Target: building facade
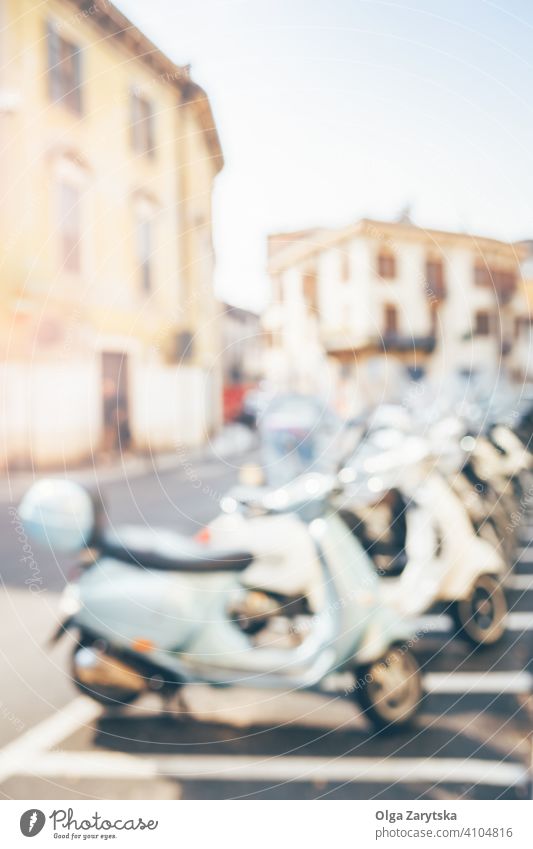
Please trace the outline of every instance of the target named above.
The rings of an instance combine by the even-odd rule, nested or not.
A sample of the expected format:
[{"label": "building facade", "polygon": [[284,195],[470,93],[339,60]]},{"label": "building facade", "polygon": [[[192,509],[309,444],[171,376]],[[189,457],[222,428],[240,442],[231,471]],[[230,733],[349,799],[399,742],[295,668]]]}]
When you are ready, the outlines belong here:
[{"label": "building facade", "polygon": [[1,441],[4,464],[43,467],[82,460],[104,448],[156,451],[199,442],[221,421],[221,376],[218,358],[217,310],[214,296],[211,200],[214,179],[224,164],[207,95],[190,77],[189,68],[176,66],[106,0],[85,3],[80,0],[0,0],[0,132],[2,153],[0,157],[0,237],[2,241],[0,336]]},{"label": "building facade", "polygon": [[530,323],[528,302],[521,284],[521,264],[526,252],[524,247],[487,238],[420,228],[408,221],[384,222],[365,219],[340,230],[314,230],[269,237],[269,270],[272,286],[272,303],[263,321],[270,340],[269,371],[274,381],[295,389],[330,392],[342,397],[343,389],[352,396],[355,382],[363,399],[375,376],[375,364],[381,360],[410,372],[413,376],[504,370],[517,379],[527,376],[531,366],[523,348],[529,346]]}]

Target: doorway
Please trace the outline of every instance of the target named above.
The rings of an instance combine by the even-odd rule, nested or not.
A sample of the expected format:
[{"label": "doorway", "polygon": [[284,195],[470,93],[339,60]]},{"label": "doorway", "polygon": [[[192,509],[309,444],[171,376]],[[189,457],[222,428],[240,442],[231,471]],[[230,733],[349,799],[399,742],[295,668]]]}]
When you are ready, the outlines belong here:
[{"label": "doorway", "polygon": [[127,450],[131,445],[130,413],[129,409],[128,376],[128,356],[121,352],[102,352],[102,398],[103,420],[103,450],[109,452]]}]

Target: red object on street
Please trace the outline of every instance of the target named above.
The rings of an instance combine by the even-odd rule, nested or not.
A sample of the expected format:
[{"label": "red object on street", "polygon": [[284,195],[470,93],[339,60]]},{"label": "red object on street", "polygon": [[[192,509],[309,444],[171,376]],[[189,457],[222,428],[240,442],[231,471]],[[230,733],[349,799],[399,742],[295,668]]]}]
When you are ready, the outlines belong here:
[{"label": "red object on street", "polygon": [[226,384],[223,389],[223,407],[224,423],[229,423],[238,419],[242,412],[245,393],[256,387],[254,383],[237,383],[235,384]]}]

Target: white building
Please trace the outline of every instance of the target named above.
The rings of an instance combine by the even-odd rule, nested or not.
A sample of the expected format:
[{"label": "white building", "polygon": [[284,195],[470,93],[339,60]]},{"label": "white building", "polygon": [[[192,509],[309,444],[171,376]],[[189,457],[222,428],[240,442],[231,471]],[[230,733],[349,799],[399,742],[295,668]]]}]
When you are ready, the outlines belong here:
[{"label": "white building", "polygon": [[523,246],[471,235],[423,229],[406,220],[391,223],[365,219],[339,230],[316,230],[270,236],[269,241],[269,269],[274,297],[263,322],[270,339],[268,377],[287,388],[333,393],[335,402],[350,406],[356,384],[362,397],[371,394],[376,376],[376,362],[390,365],[392,378],[402,366],[413,373],[471,373],[502,368],[518,378],[529,369],[523,350],[524,339],[529,345],[529,309],[520,281],[520,263],[526,251]]}]

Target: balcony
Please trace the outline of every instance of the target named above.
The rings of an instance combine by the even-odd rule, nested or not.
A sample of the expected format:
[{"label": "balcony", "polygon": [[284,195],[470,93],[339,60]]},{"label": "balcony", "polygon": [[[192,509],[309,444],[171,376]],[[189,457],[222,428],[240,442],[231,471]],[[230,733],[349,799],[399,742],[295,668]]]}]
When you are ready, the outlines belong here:
[{"label": "balcony", "polygon": [[382,337],[376,339],[376,347],[377,347],[389,352],[405,352],[416,351],[429,354],[434,351],[436,343],[436,338],[434,335],[418,336],[412,336],[395,332],[384,333]]},{"label": "balcony", "polygon": [[382,351],[400,353],[418,352],[429,354],[435,350],[436,342],[436,335],[414,336],[397,332],[385,333],[381,336],[369,335],[357,335],[350,331],[338,332],[329,331],[321,333],[321,340],[326,352],[333,356],[345,354],[377,352]]}]

